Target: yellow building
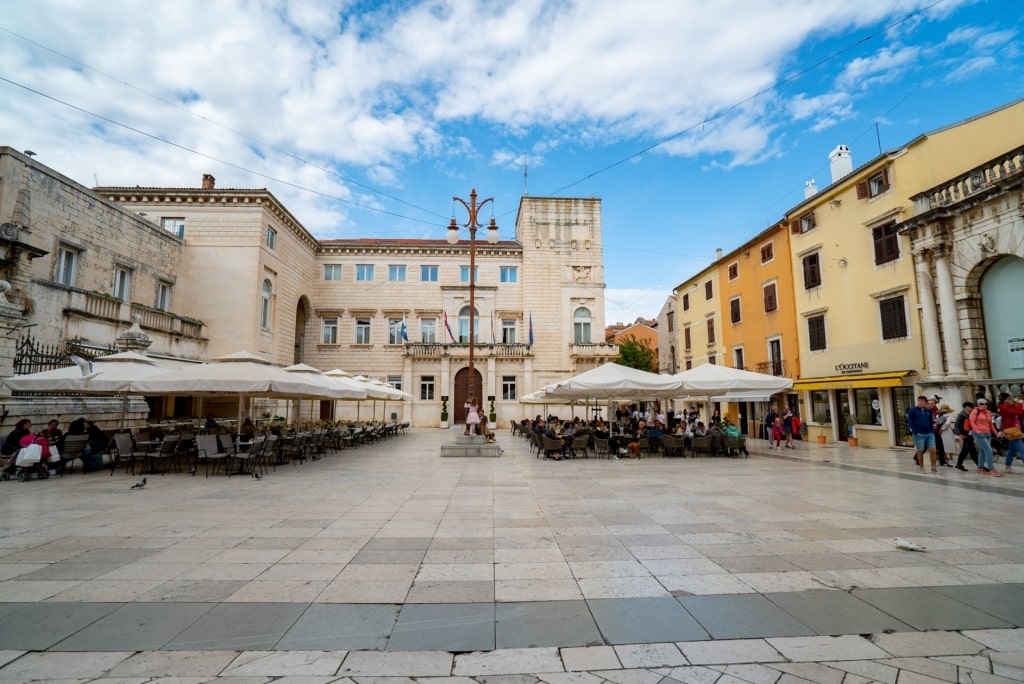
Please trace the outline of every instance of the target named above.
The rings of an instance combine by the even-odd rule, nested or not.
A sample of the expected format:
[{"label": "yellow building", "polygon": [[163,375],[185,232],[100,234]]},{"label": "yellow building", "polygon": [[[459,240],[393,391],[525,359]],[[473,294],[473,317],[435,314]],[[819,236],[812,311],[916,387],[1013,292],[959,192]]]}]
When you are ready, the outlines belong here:
[{"label": "yellow building", "polygon": [[[721,318],[721,342],[726,365],[771,375],[796,379],[800,377],[800,361],[793,303],[793,276],[791,266],[789,234],[787,226],[778,222],[717,261],[717,279],[720,286]],[[780,409],[787,403],[800,414],[796,393],[784,396],[756,398],[722,407],[722,412],[731,416],[745,434],[760,436],[763,418],[772,402]]]},{"label": "yellow building", "polygon": [[861,444],[869,446],[910,445],[904,417],[917,392],[914,385],[924,376],[925,365],[915,270],[908,237],[898,227],[913,214],[911,197],[999,155],[1024,139],[1024,101],[1019,101],[973,118],[920,136],[898,148],[887,151],[854,170],[850,150],[841,144],[831,155],[832,183],[791,209],[784,218],[790,229],[795,304],[802,376],[794,388],[805,393],[806,419],[811,437],[821,435],[827,440],[845,440],[854,433]]}]

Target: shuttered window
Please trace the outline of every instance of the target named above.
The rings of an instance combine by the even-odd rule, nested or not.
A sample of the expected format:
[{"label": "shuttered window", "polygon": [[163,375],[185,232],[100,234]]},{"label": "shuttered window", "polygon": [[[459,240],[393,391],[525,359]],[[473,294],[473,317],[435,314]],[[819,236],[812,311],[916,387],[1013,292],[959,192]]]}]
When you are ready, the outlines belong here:
[{"label": "shuttered window", "polygon": [[872,230],[875,259],[875,264],[878,265],[899,259],[900,254],[899,243],[899,236],[894,222]]},{"label": "shuttered window", "polygon": [[908,331],[904,300],[903,295],[879,301],[883,340],[888,340],[904,338],[908,336]]},{"label": "shuttered window", "polygon": [[827,348],[826,340],[824,316],[821,315],[808,318],[808,326],[809,348],[813,351],[823,350]]},{"label": "shuttered window", "polygon": [[773,243],[769,243],[763,246],[762,246],[760,251],[761,255],[761,262],[766,263],[770,261],[774,258]]},{"label": "shuttered window", "polygon": [[774,282],[764,287],[763,291],[764,295],[764,308],[765,312],[774,312],[778,307],[776,285]]},{"label": "shuttered window", "polygon": [[715,330],[714,319],[707,319],[707,341],[709,345],[715,343]]},{"label": "shuttered window", "polygon": [[738,323],[742,320],[741,311],[741,305],[739,297],[730,300],[730,319],[732,323]]},{"label": "shuttered window", "polygon": [[819,254],[815,253],[804,257],[802,261],[804,284],[805,289],[812,289],[821,286],[822,279]]},{"label": "shuttered window", "polygon": [[684,327],[684,349],[689,350],[691,347],[691,331],[689,326]]}]

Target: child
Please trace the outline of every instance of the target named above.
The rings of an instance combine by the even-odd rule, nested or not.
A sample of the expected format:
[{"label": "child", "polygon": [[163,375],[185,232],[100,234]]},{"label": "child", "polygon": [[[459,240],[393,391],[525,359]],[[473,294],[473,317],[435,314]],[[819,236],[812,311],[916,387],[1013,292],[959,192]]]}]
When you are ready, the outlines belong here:
[{"label": "child", "polygon": [[782,417],[777,417],[773,426],[772,427],[772,438],[775,442],[774,448],[781,451],[781,444],[782,440],[785,436],[785,432]]}]

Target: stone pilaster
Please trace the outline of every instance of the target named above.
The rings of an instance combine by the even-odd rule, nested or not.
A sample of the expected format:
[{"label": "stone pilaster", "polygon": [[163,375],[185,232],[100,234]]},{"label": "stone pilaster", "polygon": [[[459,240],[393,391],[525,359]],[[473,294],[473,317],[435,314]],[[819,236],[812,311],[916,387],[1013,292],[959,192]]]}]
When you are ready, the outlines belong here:
[{"label": "stone pilaster", "polygon": [[966,377],[963,352],[959,327],[959,319],[953,292],[953,285],[950,264],[950,249],[948,245],[940,245],[933,249],[935,259],[936,281],[938,292],[944,348],[947,365],[947,376],[952,379],[960,379]]},{"label": "stone pilaster", "polygon": [[931,380],[939,379],[944,373],[940,333],[935,301],[935,296],[929,260],[928,250],[916,250],[914,254],[915,267],[917,272],[919,299],[922,312],[922,331],[927,369],[926,377]]}]

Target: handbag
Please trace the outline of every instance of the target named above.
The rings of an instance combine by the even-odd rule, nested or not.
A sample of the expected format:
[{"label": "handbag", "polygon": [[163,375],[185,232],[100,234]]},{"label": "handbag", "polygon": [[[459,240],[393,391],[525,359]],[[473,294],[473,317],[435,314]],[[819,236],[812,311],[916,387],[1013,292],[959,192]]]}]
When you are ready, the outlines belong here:
[{"label": "handbag", "polygon": [[1010,427],[1003,430],[1003,436],[1008,440],[1015,440],[1020,439],[1024,436],[1024,432],[1018,427]]}]

